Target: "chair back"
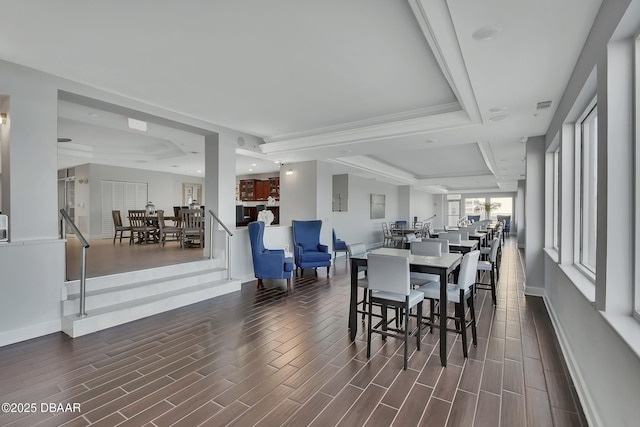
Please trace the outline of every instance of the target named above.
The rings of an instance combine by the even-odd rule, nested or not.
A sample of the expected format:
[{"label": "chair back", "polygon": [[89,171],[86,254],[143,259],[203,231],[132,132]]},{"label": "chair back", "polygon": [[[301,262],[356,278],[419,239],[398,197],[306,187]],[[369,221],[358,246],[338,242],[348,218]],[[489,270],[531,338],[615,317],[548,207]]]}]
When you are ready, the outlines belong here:
[{"label": "chair back", "polygon": [[199,230],[204,228],[204,212],[200,209],[181,209],[180,212],[181,218],[181,222],[183,229],[188,230]]},{"label": "chair back", "polygon": [[497,259],[497,254],[500,243],[499,237],[495,237],[497,238],[492,239],[490,246],[489,260],[493,263],[495,263]]},{"label": "chair back", "polygon": [[440,238],[438,239],[444,239],[448,241],[450,242],[448,243],[461,243],[461,235],[453,232],[447,232],[443,233],[439,233],[438,237]]},{"label": "chair back", "polygon": [[310,250],[313,251],[318,251],[318,246],[320,243],[320,235],[322,224],[322,220],[309,220],[305,221],[297,220],[292,220],[292,227],[293,241],[296,246],[301,245],[304,251]]},{"label": "chair back", "polygon": [[157,210],[156,212],[158,223],[158,228],[160,232],[161,233],[162,233],[164,228],[165,228],[164,219],[164,211],[162,210]]},{"label": "chair back", "polygon": [[112,216],[114,225],[116,228],[124,226],[123,225],[121,217],[121,213],[120,210],[112,210]]},{"label": "chair back", "polygon": [[332,239],[333,247],[335,248],[337,243],[336,243],[338,239],[337,238],[334,227],[333,229],[332,227]]},{"label": "chair back", "polygon": [[417,237],[415,233],[411,232],[413,233],[407,233],[405,237],[406,237],[406,241],[410,243],[415,242],[417,241]]},{"label": "chair back", "polygon": [[347,246],[349,257],[357,256],[356,257],[366,254],[366,247],[365,243],[361,242],[356,243],[347,245]]},{"label": "chair back", "polygon": [[460,239],[463,240],[468,240],[469,238],[469,231],[465,230],[458,230],[450,233],[458,234],[460,235]]},{"label": "chair back", "polygon": [[390,237],[391,235],[391,234],[388,227],[387,223],[383,222],[382,225],[383,235],[386,237]]},{"label": "chair back", "polygon": [[391,292],[403,295],[410,295],[410,283],[409,258],[402,256],[395,256],[379,254],[368,254],[368,285],[369,289],[373,290]]},{"label": "chair back", "polygon": [[464,289],[471,287],[475,282],[477,270],[478,263],[480,255],[480,250],[475,250],[469,252],[465,254],[461,263],[458,279],[458,287]]},{"label": "chair back", "polygon": [[147,227],[147,214],[146,210],[129,210],[128,212],[129,222],[132,227]]},{"label": "chair back", "polygon": [[441,242],[431,239],[429,240],[424,240],[420,242],[412,242],[410,249],[411,253],[415,255],[428,256],[436,256],[438,257],[442,255],[442,246]]},{"label": "chair back", "polygon": [[250,242],[251,249],[254,268],[259,264],[259,257],[265,250],[263,239],[265,226],[264,222],[260,221],[256,221],[248,223],[248,231]]},{"label": "chair back", "polygon": [[428,239],[428,241],[433,242],[439,242],[441,246],[441,253],[448,253],[450,252],[449,247],[449,241],[445,239],[439,238],[431,238],[433,239]]}]

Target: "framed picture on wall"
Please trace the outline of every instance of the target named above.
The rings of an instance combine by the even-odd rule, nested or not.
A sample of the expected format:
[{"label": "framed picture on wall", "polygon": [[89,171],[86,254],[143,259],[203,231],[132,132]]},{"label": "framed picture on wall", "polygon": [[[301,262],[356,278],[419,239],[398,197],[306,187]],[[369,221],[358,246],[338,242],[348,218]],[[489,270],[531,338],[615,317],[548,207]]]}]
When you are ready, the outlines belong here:
[{"label": "framed picture on wall", "polygon": [[370,198],[370,219],[376,219],[385,218],[385,195],[371,193]]}]

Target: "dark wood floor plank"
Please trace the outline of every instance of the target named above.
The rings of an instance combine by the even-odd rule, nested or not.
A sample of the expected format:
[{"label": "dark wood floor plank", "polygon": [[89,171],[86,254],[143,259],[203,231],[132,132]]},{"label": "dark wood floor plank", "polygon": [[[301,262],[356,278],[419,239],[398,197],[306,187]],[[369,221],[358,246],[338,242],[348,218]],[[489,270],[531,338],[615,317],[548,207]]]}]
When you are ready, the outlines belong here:
[{"label": "dark wood floor plank", "polygon": [[442,402],[448,409],[449,405],[444,402],[437,399],[432,399],[433,388],[419,384],[415,384],[408,394],[413,398],[405,400],[397,414],[394,424],[400,426],[416,426],[420,424],[425,411],[429,409],[429,405],[432,405],[431,409],[433,412],[438,413],[441,406],[438,403],[432,404],[432,402]]},{"label": "dark wood floor plank", "polygon": [[526,415],[525,400],[523,395],[513,393],[506,391],[502,394],[501,417],[501,425],[506,426],[526,426]]},{"label": "dark wood floor plank", "polygon": [[551,410],[548,395],[546,392],[534,388],[528,387],[526,389],[526,409],[527,423],[528,427],[545,427],[553,425]]},{"label": "dark wood floor plank", "polygon": [[356,401],[338,424],[338,426],[345,427],[349,427],[357,425],[363,425],[368,420],[380,401],[386,390],[386,389],[375,384],[370,384],[364,391]]},{"label": "dark wood floor plank", "polygon": [[480,391],[474,420],[474,427],[495,427],[500,425],[500,413],[501,397],[491,393]]},{"label": "dark wood floor plank", "polygon": [[468,393],[464,391],[459,391],[456,395],[452,406],[450,415],[447,424],[450,427],[465,427],[467,426],[472,427],[475,413],[476,404],[478,396],[475,394]]}]

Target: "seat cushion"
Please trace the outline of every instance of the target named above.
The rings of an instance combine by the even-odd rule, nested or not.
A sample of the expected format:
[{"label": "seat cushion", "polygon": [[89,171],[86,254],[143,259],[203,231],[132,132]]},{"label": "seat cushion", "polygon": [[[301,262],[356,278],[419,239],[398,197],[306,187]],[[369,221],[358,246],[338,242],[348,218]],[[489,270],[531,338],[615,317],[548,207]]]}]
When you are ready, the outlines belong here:
[{"label": "seat cushion", "polygon": [[[377,299],[382,299],[392,301],[401,302],[405,301],[405,295],[397,293],[381,291],[378,291],[373,294],[372,298]],[[409,307],[413,307],[419,303],[424,299],[424,294],[417,290],[410,290],[409,299]]]},{"label": "seat cushion", "polygon": [[477,269],[483,271],[490,271],[492,268],[492,266],[490,262],[488,261],[478,261]]},{"label": "seat cushion", "polygon": [[323,252],[313,252],[309,251],[309,252],[306,251],[301,254],[300,259],[302,263],[325,262],[331,260],[331,254]]},{"label": "seat cushion", "polygon": [[426,273],[411,272],[410,275],[411,284],[415,286],[421,286],[426,284],[430,282],[434,282],[439,285],[440,279],[439,275]]},{"label": "seat cushion", "polygon": [[[425,298],[437,300],[441,299],[440,298],[440,288],[439,284],[434,283],[430,283],[417,289],[419,291],[423,293]],[[451,302],[459,303],[460,301],[459,288],[457,284],[452,284],[450,282],[447,286],[447,300]],[[471,288],[467,288],[464,295],[466,296],[471,292]]]}]

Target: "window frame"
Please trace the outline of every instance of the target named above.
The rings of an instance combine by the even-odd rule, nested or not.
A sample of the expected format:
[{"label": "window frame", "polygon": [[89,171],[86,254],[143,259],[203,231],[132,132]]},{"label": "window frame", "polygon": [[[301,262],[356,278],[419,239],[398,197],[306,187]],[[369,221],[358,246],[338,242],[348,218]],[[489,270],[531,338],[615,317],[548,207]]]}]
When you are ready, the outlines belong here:
[{"label": "window frame", "polygon": [[[585,124],[596,123],[595,132],[591,133],[595,137],[590,147],[594,158],[590,159],[592,164],[588,172],[595,172],[595,181],[597,184],[597,119],[598,115],[597,106],[597,97],[594,97],[577,120],[575,124],[575,184],[576,190],[574,234],[575,239],[574,246],[574,265],[595,284],[596,265],[590,265],[584,262],[583,251],[585,243],[585,213],[583,207],[585,204],[585,183],[586,179],[591,179],[591,173],[587,178],[585,175],[585,141],[584,137],[585,133]],[[597,242],[597,227],[595,231],[593,246],[594,259]],[[597,225],[597,212],[594,213],[593,223]],[[593,191],[596,192],[595,199],[597,202],[597,187],[593,186]],[[591,206],[597,206],[597,203],[592,203]]]}]

